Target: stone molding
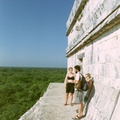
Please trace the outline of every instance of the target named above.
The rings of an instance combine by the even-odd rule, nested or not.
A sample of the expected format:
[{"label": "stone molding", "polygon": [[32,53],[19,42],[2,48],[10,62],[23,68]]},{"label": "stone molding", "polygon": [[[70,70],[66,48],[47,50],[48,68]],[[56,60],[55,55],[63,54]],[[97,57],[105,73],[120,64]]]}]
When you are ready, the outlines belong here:
[{"label": "stone molding", "polygon": [[88,0],[75,0],[74,4],[71,11],[70,15],[66,24],[67,28],[66,36],[68,36],[73,27],[76,22],[77,18],[78,20],[79,15],[82,11],[85,5]]},{"label": "stone molding", "polygon": [[89,29],[85,33],[81,35],[81,33],[80,31],[76,37],[78,39],[74,39],[72,45],[68,46],[68,48],[66,50],[66,57],[68,57],[79,49],[86,45],[88,43],[92,41],[96,38],[102,34],[106,31],[108,30],[117,24],[120,23],[120,2],[117,2],[117,8],[114,10],[108,15],[105,16],[107,17],[103,19],[105,20],[103,20],[98,24],[94,27],[93,28],[90,32]]}]

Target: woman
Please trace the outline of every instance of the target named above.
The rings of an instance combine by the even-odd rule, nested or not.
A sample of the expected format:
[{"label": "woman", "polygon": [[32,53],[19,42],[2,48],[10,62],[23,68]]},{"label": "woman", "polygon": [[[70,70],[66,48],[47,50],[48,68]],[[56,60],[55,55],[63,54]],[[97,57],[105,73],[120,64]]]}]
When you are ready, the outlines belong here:
[{"label": "woman", "polygon": [[90,74],[91,73],[87,73],[85,76],[86,82],[88,88],[86,92],[84,93],[86,93],[85,96],[84,101],[87,102],[91,92],[93,84],[93,80]]},{"label": "woman", "polygon": [[68,99],[69,94],[70,96],[70,104],[72,107],[73,103],[72,105],[73,98],[74,88],[75,74],[73,72],[73,68],[71,67],[70,66],[69,71],[66,75],[65,80],[64,84],[65,82],[66,94],[65,101],[64,105],[67,105]]},{"label": "woman", "polygon": [[[79,108],[78,109],[78,115],[72,118],[75,120],[80,119],[85,116],[84,114],[83,116],[83,111],[85,107],[85,105],[89,104],[88,103],[88,98],[89,100],[90,96],[92,89],[93,85],[93,81],[91,76],[90,73],[86,73],[88,74],[85,74],[86,86],[86,91],[83,91],[83,99],[82,97],[83,101],[82,104],[83,102],[83,106]],[[85,113],[86,115],[86,110],[85,109]]]}]

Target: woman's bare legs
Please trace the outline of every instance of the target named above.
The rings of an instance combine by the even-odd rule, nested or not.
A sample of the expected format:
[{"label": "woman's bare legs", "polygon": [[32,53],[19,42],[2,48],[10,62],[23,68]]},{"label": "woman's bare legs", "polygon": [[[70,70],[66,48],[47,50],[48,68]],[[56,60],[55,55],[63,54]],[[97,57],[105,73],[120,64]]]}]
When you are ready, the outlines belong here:
[{"label": "woman's bare legs", "polygon": [[64,106],[65,105],[67,105],[69,93],[66,93],[65,100]]},{"label": "woman's bare legs", "polygon": [[70,93],[70,104],[72,107],[73,103],[72,105],[73,97],[73,93]]}]

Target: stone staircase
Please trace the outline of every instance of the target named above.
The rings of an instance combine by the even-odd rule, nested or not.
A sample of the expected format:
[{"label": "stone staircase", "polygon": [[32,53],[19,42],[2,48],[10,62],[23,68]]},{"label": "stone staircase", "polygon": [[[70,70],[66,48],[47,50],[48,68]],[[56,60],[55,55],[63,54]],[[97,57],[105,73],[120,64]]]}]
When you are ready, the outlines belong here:
[{"label": "stone staircase", "polygon": [[[72,117],[76,115],[76,110],[78,106],[77,105],[71,106],[70,105],[64,106],[65,95],[65,91],[64,84],[62,83],[50,83],[47,90],[43,96],[44,97],[41,97],[35,105],[22,116],[21,117],[19,120],[72,120]],[[120,107],[120,103],[119,90],[109,89],[108,88],[105,90],[103,97],[100,93],[99,95],[99,89],[95,90],[95,93],[91,100],[89,105],[88,110],[86,117],[81,120],[120,120],[120,113],[119,115]],[[98,88],[100,86],[94,85]],[[105,92],[108,91],[107,93]]]}]

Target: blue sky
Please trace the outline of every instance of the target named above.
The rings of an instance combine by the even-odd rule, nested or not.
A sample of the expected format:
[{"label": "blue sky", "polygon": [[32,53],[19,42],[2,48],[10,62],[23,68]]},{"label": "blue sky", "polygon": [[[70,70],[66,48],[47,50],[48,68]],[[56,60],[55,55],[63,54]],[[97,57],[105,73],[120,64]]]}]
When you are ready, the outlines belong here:
[{"label": "blue sky", "polygon": [[66,32],[66,23],[72,7],[74,0],[21,0],[0,0],[0,66],[21,67],[67,67],[67,59],[65,56],[65,50],[67,46],[67,37],[65,36]]}]

